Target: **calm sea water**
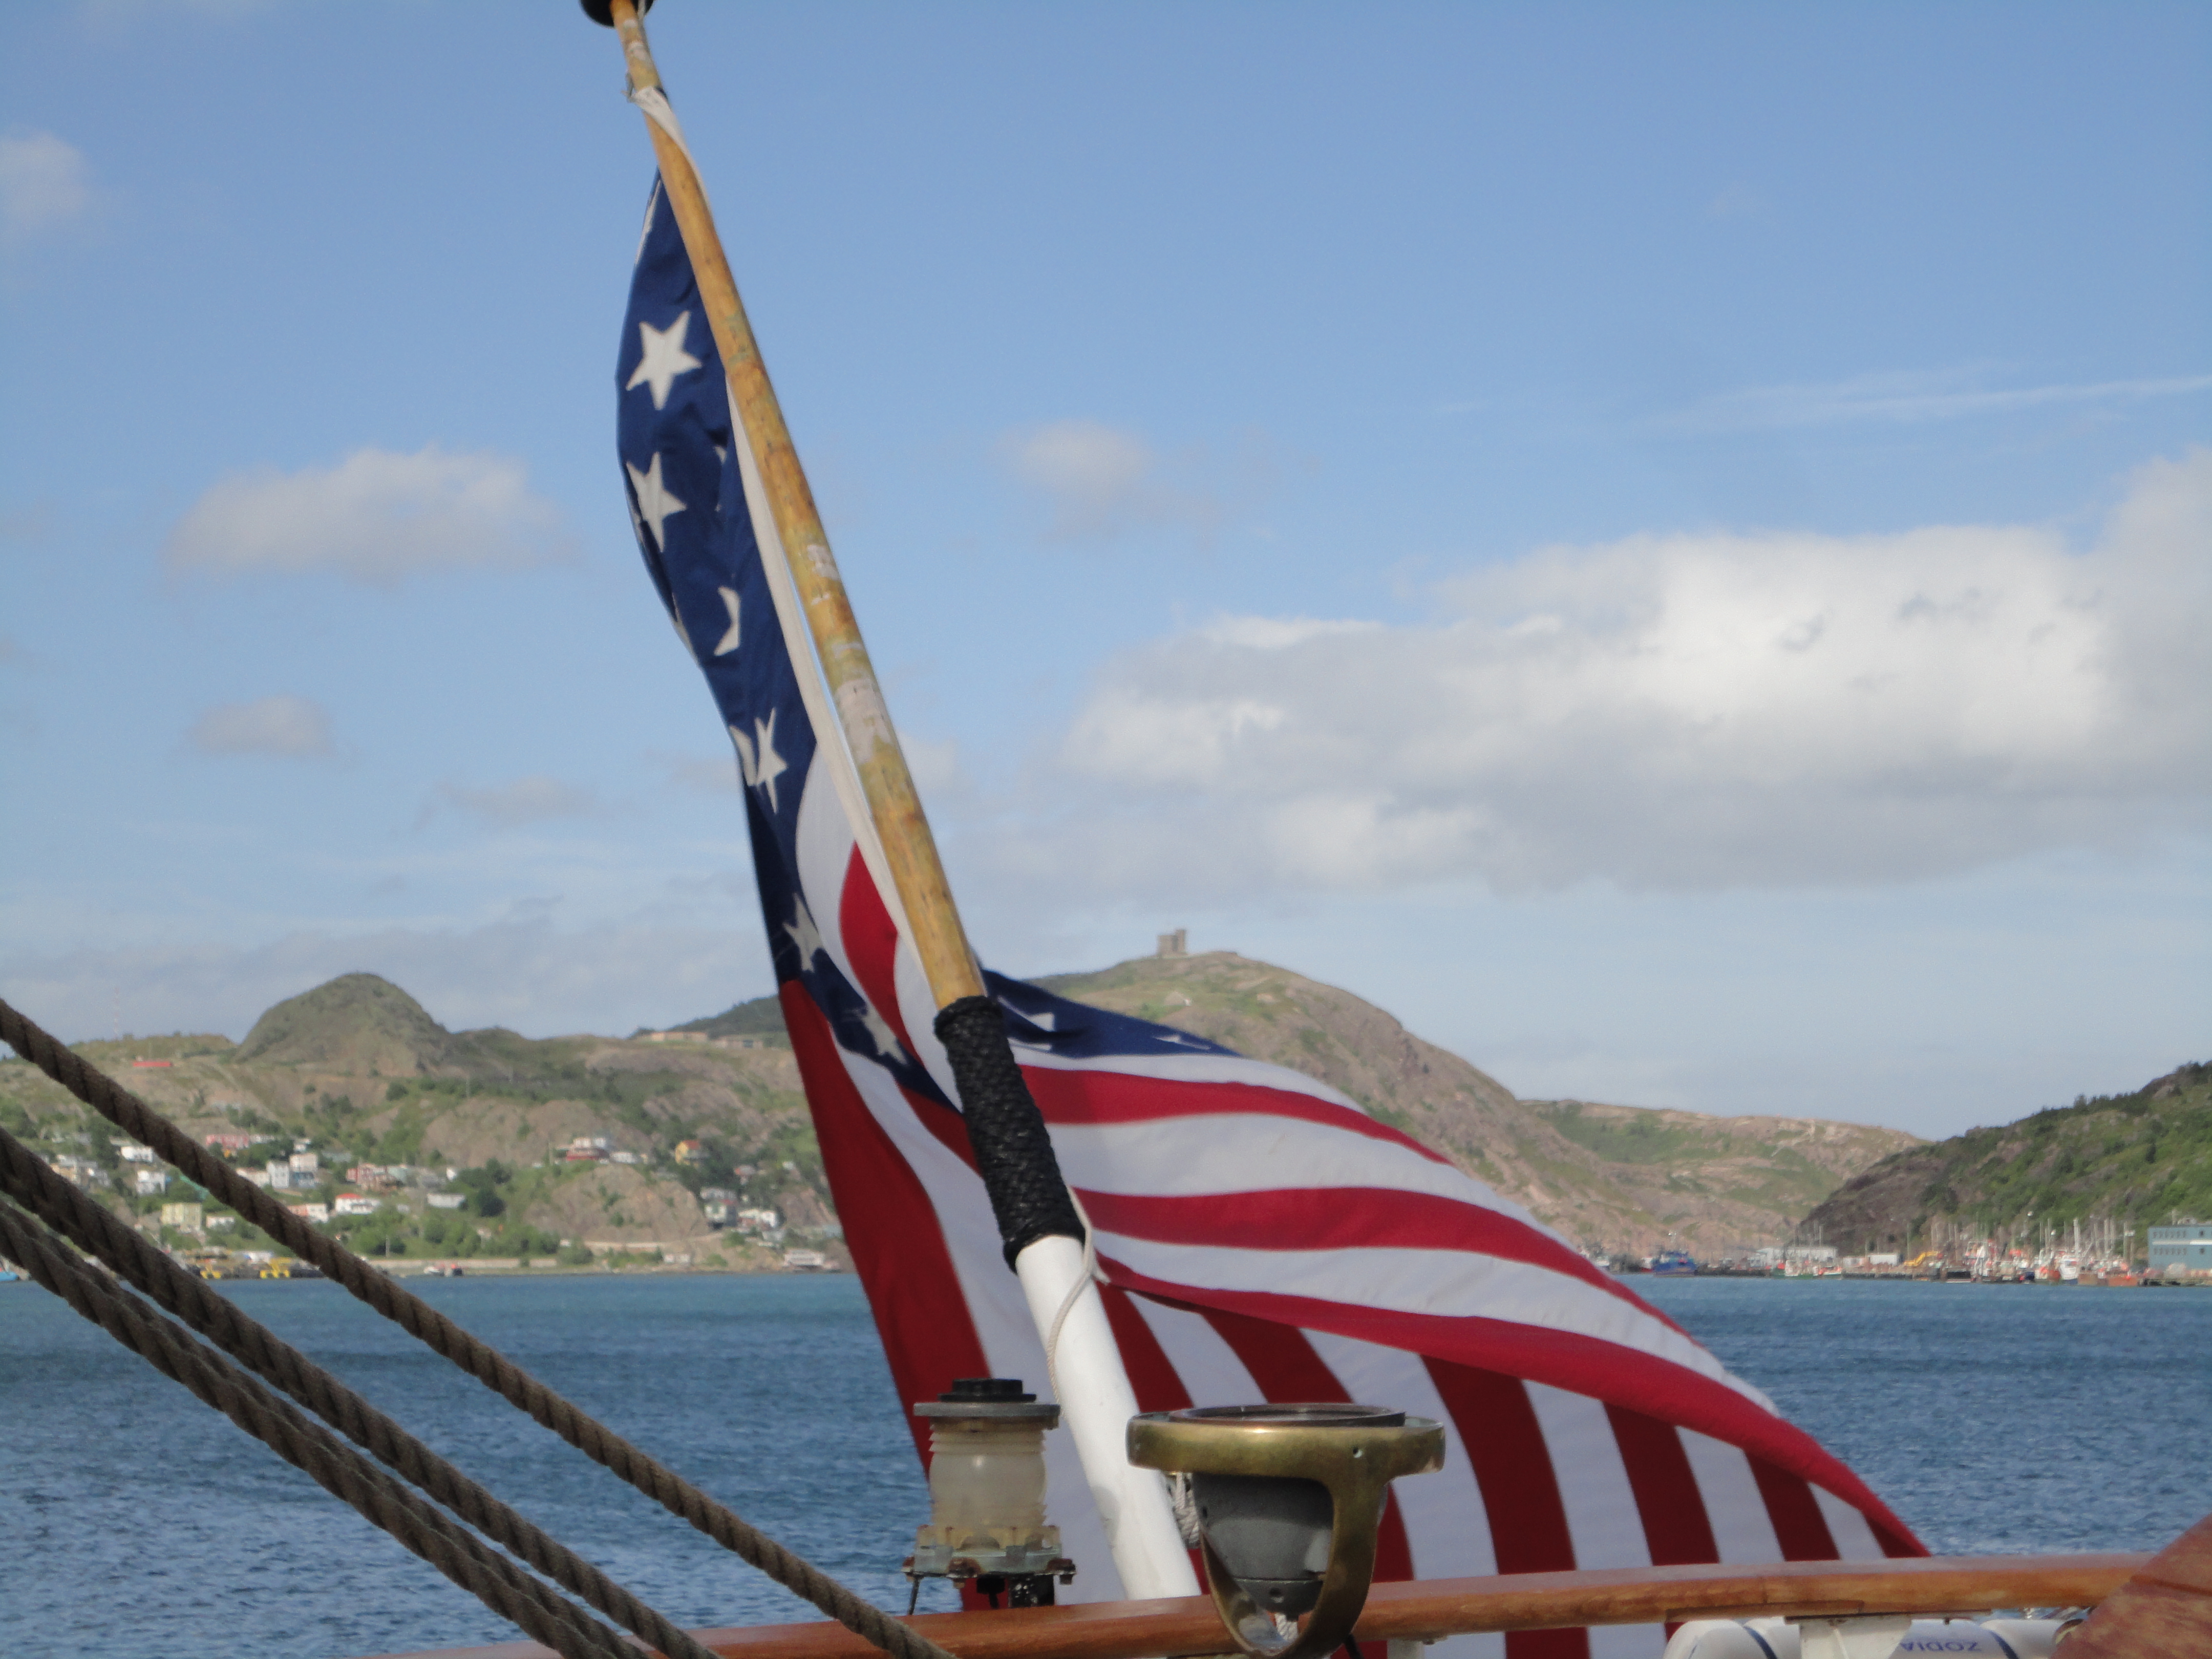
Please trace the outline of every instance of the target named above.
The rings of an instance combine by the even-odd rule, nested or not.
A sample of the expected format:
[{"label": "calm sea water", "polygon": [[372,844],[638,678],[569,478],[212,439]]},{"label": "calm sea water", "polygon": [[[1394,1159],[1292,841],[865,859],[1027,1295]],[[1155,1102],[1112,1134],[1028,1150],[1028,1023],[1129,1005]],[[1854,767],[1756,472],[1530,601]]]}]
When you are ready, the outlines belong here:
[{"label": "calm sea water", "polygon": [[[2156,1547],[2212,1507],[2212,1293],[1846,1282],[1640,1280],[1641,1289],[1858,1471],[1939,1553]],[[325,1659],[508,1639],[513,1629],[34,1285],[0,1287],[0,1651],[51,1659]],[[853,1279],[699,1276],[422,1281],[422,1294],[611,1425],[884,1606],[904,1606],[897,1565],[927,1509],[926,1490],[859,1285]],[[329,1285],[255,1283],[228,1287],[240,1302],[542,1524],[682,1623],[780,1622],[811,1611],[593,1466]]]}]

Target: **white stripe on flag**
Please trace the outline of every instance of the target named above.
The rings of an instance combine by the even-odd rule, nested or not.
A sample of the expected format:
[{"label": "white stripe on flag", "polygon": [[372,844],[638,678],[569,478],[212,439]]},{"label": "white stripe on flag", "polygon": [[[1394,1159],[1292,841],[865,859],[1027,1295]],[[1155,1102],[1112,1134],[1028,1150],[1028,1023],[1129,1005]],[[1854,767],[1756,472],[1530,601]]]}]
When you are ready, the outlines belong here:
[{"label": "white stripe on flag", "polygon": [[1152,1117],[1123,1124],[1053,1124],[1053,1146],[1069,1184],[1090,1192],[1128,1192],[1139,1197],[1194,1199],[1235,1192],[1368,1188],[1393,1192],[1425,1192],[1528,1225],[1547,1241],[1559,1241],[1559,1233],[1528,1220],[1472,1176],[1369,1134],[1269,1113],[1193,1113],[1186,1117]]},{"label": "white stripe on flag", "polygon": [[[1601,1403],[1587,1396],[1529,1382],[1526,1391],[1543,1433],[1562,1502],[1578,1568],[1649,1567],[1650,1556],[1640,1515],[1607,1414]],[[1591,1659],[1655,1659],[1666,1644],[1662,1626],[1592,1627],[1589,1632]]]},{"label": "white stripe on flag", "polygon": [[[800,895],[824,950],[840,973],[857,989],[860,985],[842,931],[842,911],[846,878],[856,843],[852,826],[834,781],[834,767],[824,764],[817,750],[817,763],[808,771],[794,836]],[[794,917],[770,918],[770,929],[792,926]]]},{"label": "white stripe on flag", "polygon": [[1783,1559],[1774,1527],[1745,1454],[1740,1448],[1682,1427],[1677,1431],[1703,1500],[1722,1564],[1753,1565],[1776,1562]]},{"label": "white stripe on flag", "polygon": [[1662,1659],[1668,1640],[1664,1625],[1644,1624],[1590,1627],[1587,1631],[1590,1659]]},{"label": "white stripe on flag", "polygon": [[1115,1054],[1094,1057],[1064,1056],[1040,1045],[1016,1042],[1012,1045],[1020,1066],[1073,1072],[1113,1072],[1133,1077],[1187,1082],[1243,1084],[1306,1096],[1364,1117],[1370,1115],[1354,1102],[1330,1086],[1288,1069],[1238,1055],[1193,1052],[1148,1054]]},{"label": "white stripe on flag", "polygon": [[1543,1433],[1561,1498],[1578,1568],[1648,1567],[1651,1560],[1638,1506],[1605,1407],[1593,1398],[1530,1382],[1526,1391]]},{"label": "white stripe on flag", "polygon": [[1369,1188],[1429,1194],[1478,1206],[1519,1221],[1522,1218],[1483,1185],[1449,1165],[1439,1164],[1405,1147],[1333,1126],[1266,1114],[1221,1113],[1121,1122],[1054,1125],[1051,1136],[1070,1184],[1088,1190],[1149,1196],[1181,1197],[1273,1190]]},{"label": "white stripe on flag", "polygon": [[1862,1510],[1809,1480],[1808,1484],[1827,1525],[1841,1560],[1878,1561],[1885,1559],[1885,1553]]},{"label": "white stripe on flag", "polygon": [[1194,1406],[1261,1403],[1267,1396],[1239,1358],[1208,1322],[1200,1315],[1165,1306],[1141,1297],[1131,1299],[1158,1342]]},{"label": "white stripe on flag", "polygon": [[1293,1294],[1363,1309],[1449,1318],[1480,1308],[1484,1316],[1571,1332],[1669,1361],[1731,1388],[1768,1412],[1775,1408],[1763,1394],[1732,1375],[1703,1346],[1609,1292],[1549,1269],[1463,1251],[1384,1247],[1316,1250],[1272,1250],[1155,1243],[1101,1229],[1097,1230],[1101,1254],[1164,1284],[1231,1291]]}]

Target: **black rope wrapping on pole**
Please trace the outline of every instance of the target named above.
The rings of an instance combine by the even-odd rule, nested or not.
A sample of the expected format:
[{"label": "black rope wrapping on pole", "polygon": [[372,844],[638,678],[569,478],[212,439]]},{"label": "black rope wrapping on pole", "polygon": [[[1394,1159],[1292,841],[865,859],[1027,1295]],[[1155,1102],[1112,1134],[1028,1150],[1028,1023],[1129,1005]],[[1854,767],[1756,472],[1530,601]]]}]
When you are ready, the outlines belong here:
[{"label": "black rope wrapping on pole", "polygon": [[714,1659],[696,1639],[519,1514],[310,1359],[246,1315],[39,1159],[4,1129],[0,1129],[0,1191],[111,1267],[168,1312],[288,1395],[478,1530],[673,1659]]},{"label": "black rope wrapping on pole", "polygon": [[496,1612],[568,1659],[636,1659],[636,1653],[614,1632],[526,1574],[340,1440],[214,1351],[191,1340],[105,1275],[82,1264],[52,1230],[9,1205],[0,1203],[0,1242],[35,1281],[303,1472]]},{"label": "black rope wrapping on pole", "polygon": [[948,1651],[866,1601],[601,1424],[337,1242],[310,1227],[137,1097],[75,1054],[4,1000],[0,1000],[0,1038],[100,1115],[144,1144],[227,1206],[584,1454],[872,1644],[902,1659],[954,1659]]},{"label": "black rope wrapping on pole", "polygon": [[1001,1236],[1009,1267],[1027,1246],[1040,1237],[1056,1235],[1082,1240],[1085,1232],[1071,1200],[1045,1124],[1011,1051],[1001,1011],[989,997],[977,994],[949,1003],[935,1016],[934,1032],[945,1046],[958,1090],[965,1125]]}]

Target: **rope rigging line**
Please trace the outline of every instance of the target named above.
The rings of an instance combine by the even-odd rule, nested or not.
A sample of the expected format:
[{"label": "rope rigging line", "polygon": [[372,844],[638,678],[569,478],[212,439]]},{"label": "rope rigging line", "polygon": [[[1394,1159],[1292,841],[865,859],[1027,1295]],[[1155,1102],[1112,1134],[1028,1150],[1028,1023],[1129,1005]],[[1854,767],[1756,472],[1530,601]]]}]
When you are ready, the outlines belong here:
[{"label": "rope rigging line", "polygon": [[79,1099],[296,1255],[584,1454],[872,1644],[902,1659],[954,1659],[945,1650],[869,1603],[609,1429],[337,1241],[311,1227],[137,1097],[76,1054],[4,1000],[0,1000],[0,1042],[4,1042]]},{"label": "rope rigging line", "polygon": [[638,1659],[622,1638],[461,1528],[349,1446],[210,1348],[191,1339],[109,1277],[82,1264],[52,1229],[10,1204],[0,1202],[0,1246],[41,1285],[303,1472],[497,1613],[568,1659]]},{"label": "rope rigging line", "polygon": [[714,1659],[696,1639],[519,1514],[310,1359],[246,1315],[0,1129],[0,1191],[112,1268],[169,1313],[257,1373],[478,1530],[673,1659]]}]

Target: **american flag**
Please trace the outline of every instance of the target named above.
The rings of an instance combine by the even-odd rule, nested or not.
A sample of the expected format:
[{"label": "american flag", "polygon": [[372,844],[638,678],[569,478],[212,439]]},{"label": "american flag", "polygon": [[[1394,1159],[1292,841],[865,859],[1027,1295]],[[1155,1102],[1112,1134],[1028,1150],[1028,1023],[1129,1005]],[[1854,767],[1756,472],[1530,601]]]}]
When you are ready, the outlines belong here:
[{"label": "american flag", "polygon": [[[1326,1085],[1188,1035],[989,975],[1012,1042],[1096,1239],[1104,1306],[1141,1409],[1265,1401],[1364,1401],[1437,1419],[1449,1430],[1444,1472],[1400,1481],[1382,1527],[1380,1579],[1711,1562],[1741,1564],[1922,1553],[1920,1544],[1859,1480],[1686,1334],[1514,1204]],[[733,410],[675,218],[655,184],[617,362],[619,455],[644,563],[712,693],[735,750],[775,977],[836,1203],[903,1401],[932,1400],[961,1376],[1018,1376],[1044,1393],[1046,1358],[977,1176],[926,985],[851,763],[827,702],[775,526]],[[1049,1435],[1048,1509],[1080,1568],[1075,1598],[1118,1599],[1121,1584],[1067,1435]],[[1454,1655],[1656,1656],[1664,1642],[1657,1626],[1456,1638]]]}]

